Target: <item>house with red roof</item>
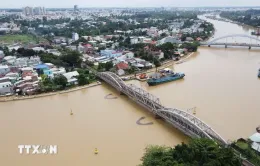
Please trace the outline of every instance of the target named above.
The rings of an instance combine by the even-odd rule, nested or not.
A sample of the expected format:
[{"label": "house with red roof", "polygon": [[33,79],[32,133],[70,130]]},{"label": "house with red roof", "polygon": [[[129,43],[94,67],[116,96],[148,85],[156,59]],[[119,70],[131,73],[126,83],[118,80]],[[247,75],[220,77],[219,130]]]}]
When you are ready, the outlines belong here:
[{"label": "house with red roof", "polygon": [[118,70],[122,69],[123,70],[129,69],[129,67],[128,63],[123,62],[119,62],[121,63],[116,64],[116,69]]},{"label": "house with red roof", "polygon": [[120,76],[125,75],[125,70],[129,69],[129,67],[128,63],[124,62],[119,62],[121,63],[116,64],[117,74]]},{"label": "house with red roof", "polygon": [[84,52],[87,53],[92,53],[93,51],[94,50],[92,45],[90,44],[85,44],[84,46],[83,44],[84,50]]}]

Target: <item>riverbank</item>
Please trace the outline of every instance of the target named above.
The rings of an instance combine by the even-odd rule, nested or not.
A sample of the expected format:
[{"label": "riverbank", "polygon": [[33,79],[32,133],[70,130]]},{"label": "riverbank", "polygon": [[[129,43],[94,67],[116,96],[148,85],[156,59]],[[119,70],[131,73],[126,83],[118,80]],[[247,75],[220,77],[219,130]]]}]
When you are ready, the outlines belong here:
[{"label": "riverbank", "polygon": [[10,96],[6,96],[0,97],[0,102],[4,102],[20,100],[32,99],[37,98],[51,96],[55,96],[53,95],[68,93],[84,89],[97,86],[102,84],[99,82],[95,82],[97,83],[92,83],[88,85],[75,87],[75,88],[68,89],[66,90],[53,92],[41,94],[26,96],[14,96],[16,95]]},{"label": "riverbank", "polygon": [[247,26],[247,27],[252,29],[256,29],[258,27],[251,26],[253,25],[246,24],[242,22],[237,22],[239,21],[232,20],[229,18],[219,15],[218,14],[219,18],[218,19],[216,14],[215,17],[216,18],[205,16],[207,19],[218,21],[223,22],[234,24],[241,26]]},{"label": "riverbank", "polygon": [[177,65],[185,62],[194,55],[195,52],[192,52],[184,56],[178,61],[171,60],[164,62],[161,66],[156,69],[157,68],[153,68],[151,69],[145,70],[137,74],[131,74],[123,76],[120,77],[123,78],[129,77],[130,78],[125,81],[136,80],[140,81],[142,82],[147,80],[145,79],[141,79],[137,77],[142,74],[147,74],[156,72],[156,70],[161,70],[166,68],[171,67],[174,65]]}]

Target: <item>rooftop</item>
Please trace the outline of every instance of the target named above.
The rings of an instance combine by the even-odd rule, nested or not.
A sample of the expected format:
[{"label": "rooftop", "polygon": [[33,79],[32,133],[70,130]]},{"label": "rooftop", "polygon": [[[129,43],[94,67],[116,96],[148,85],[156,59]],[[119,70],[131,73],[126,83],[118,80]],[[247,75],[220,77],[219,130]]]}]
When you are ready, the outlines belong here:
[{"label": "rooftop", "polygon": [[5,69],[10,68],[6,65],[0,65],[0,69]]},{"label": "rooftop", "polygon": [[45,69],[49,67],[45,64],[40,64],[34,67],[36,69]]},{"label": "rooftop", "polygon": [[256,133],[254,134],[250,137],[248,138],[252,141],[255,142],[260,143],[260,133]]},{"label": "rooftop", "polygon": [[77,76],[80,74],[76,71],[72,71],[74,72],[70,72],[63,74],[67,79],[68,80],[70,80],[72,77]]}]

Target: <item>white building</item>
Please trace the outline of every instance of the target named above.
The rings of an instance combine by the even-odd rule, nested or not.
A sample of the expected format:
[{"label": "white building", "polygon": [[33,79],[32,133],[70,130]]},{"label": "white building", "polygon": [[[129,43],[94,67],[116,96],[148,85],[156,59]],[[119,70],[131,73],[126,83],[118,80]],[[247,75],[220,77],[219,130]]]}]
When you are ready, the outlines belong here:
[{"label": "white building", "polygon": [[0,50],[0,59],[4,58],[4,56],[5,56],[3,51]]},{"label": "white building", "polygon": [[74,12],[76,12],[80,9],[78,9],[78,5],[74,5]]},{"label": "white building", "polygon": [[117,74],[120,76],[125,75],[125,71],[123,69],[119,69],[118,71],[117,69]]},{"label": "white building", "polygon": [[62,54],[56,49],[50,49],[46,50],[48,53],[52,53],[53,55],[60,56]]},{"label": "white building", "polygon": [[170,42],[168,43],[173,43],[173,44],[177,43],[178,44],[182,42],[175,37],[167,36],[169,37],[166,37],[158,41],[157,40],[157,45],[159,45],[164,44]]},{"label": "white building", "polygon": [[61,75],[61,74],[65,74],[66,72],[65,68],[53,68],[49,69],[51,70],[54,76]]},{"label": "white building", "polygon": [[73,41],[77,41],[79,38],[79,37],[78,33],[72,33],[72,39]]},{"label": "white building", "polygon": [[137,44],[138,42],[138,38],[134,37],[131,37],[130,40],[131,44]]},{"label": "white building", "polygon": [[249,139],[253,142],[251,146],[253,149],[259,152],[260,152],[260,133],[256,133],[252,135]]},{"label": "white building", "polygon": [[34,10],[34,14],[37,15],[45,15],[46,13],[46,11],[44,7],[35,7]]},{"label": "white building", "polygon": [[13,93],[13,87],[11,83],[12,82],[2,82],[4,83],[0,83],[0,95],[8,94],[9,93]]},{"label": "white building", "polygon": [[30,16],[34,15],[34,11],[32,7],[27,7],[29,6],[23,8],[23,14],[27,16],[32,15]]},{"label": "white building", "polygon": [[0,75],[4,75],[10,72],[10,68],[6,65],[0,65]]},{"label": "white building", "polygon": [[16,60],[16,57],[14,56],[5,56],[3,59],[3,63],[5,64],[9,64],[13,65]]},{"label": "white building", "polygon": [[42,47],[33,47],[32,50],[37,51],[44,51],[46,50]]},{"label": "white building", "polygon": [[72,72],[64,73],[63,76],[65,76],[67,79],[68,84],[78,84],[78,81],[76,77],[80,74],[76,71],[74,71]]}]

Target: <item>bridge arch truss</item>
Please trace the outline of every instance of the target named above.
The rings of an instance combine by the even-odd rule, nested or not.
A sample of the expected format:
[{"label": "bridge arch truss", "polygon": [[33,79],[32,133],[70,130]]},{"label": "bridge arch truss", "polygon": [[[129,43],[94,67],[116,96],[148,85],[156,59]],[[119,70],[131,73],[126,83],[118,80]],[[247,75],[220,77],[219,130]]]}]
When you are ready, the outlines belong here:
[{"label": "bridge arch truss", "polygon": [[259,39],[256,37],[248,35],[240,34],[231,34],[233,35],[228,35],[217,38],[216,38],[213,40],[206,43],[209,45],[216,43],[216,41],[227,38],[234,37],[240,37],[252,39],[257,41],[260,42],[260,39]]},{"label": "bridge arch truss", "polygon": [[118,76],[114,73],[110,72],[102,72],[97,74],[97,76],[115,88],[122,93],[126,95],[131,99],[148,110],[152,113],[162,118],[185,134],[192,137],[199,137],[211,139],[223,145],[227,145],[227,142],[215,131],[209,126],[198,118],[189,113],[188,112],[173,108],[165,108],[161,103],[159,98],[153,95],[139,87],[132,84],[126,85],[124,81]]},{"label": "bridge arch truss", "polygon": [[108,83],[119,91],[122,91],[125,87],[126,89],[126,85],[124,81],[114,73],[112,72],[100,72],[96,74],[98,75],[97,76],[103,80]]},{"label": "bridge arch truss", "polygon": [[198,118],[189,113],[178,109],[168,108],[163,108],[165,109],[158,110],[157,114],[161,117],[162,117],[171,124],[183,132],[187,135],[194,137],[194,136],[199,137],[211,139],[216,141],[219,143],[226,145],[227,143],[224,138],[223,138],[215,131],[209,126],[201,120]]}]

